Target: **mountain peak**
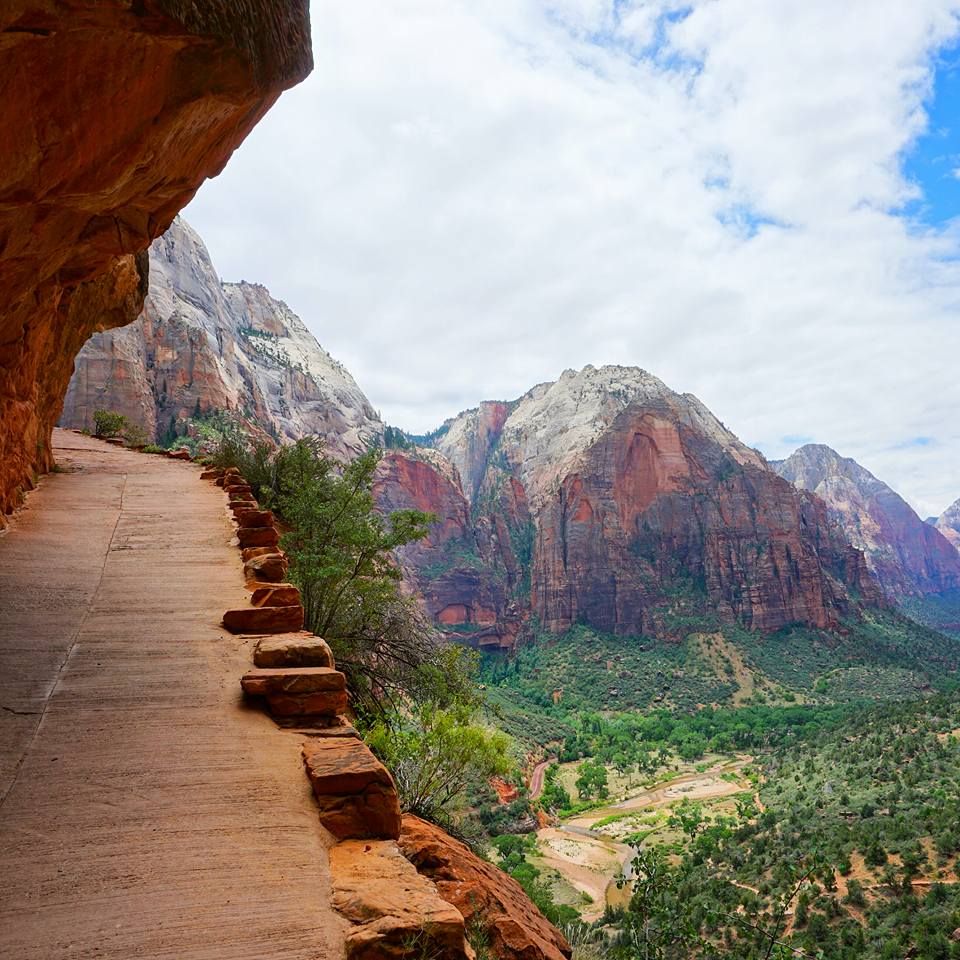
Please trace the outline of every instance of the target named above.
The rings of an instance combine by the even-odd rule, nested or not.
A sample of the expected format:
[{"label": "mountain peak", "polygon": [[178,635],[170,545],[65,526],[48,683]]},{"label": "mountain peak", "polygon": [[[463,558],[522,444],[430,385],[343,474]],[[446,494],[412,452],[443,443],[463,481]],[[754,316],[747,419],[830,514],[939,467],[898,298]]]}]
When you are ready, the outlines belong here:
[{"label": "mountain peak", "polygon": [[895,491],[852,458],[844,457],[825,444],[808,444],[801,447],[785,460],[771,465],[779,474],[797,487],[814,493],[826,502],[831,517],[842,527],[849,541],[864,552],[870,568],[887,592],[895,596],[919,592],[937,592],[960,585],[960,556],[937,530],[925,523]]}]

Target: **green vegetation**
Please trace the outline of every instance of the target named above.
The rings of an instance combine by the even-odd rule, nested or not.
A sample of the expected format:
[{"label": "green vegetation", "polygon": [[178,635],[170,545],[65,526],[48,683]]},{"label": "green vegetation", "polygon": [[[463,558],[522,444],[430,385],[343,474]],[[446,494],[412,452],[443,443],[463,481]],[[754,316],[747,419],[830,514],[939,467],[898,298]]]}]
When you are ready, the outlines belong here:
[{"label": "green vegetation", "polygon": [[117,437],[127,428],[129,421],[126,416],[116,412],[98,408],[93,414],[94,426],[94,436],[100,438]]},{"label": "green vegetation", "polygon": [[536,855],[536,843],[532,836],[506,835],[492,838],[491,843],[498,855],[498,866],[518,881],[532,901],[551,922],[558,926],[579,922],[579,914],[571,907],[556,904],[549,889],[542,879],[540,870],[528,860],[528,856]]},{"label": "green vegetation", "polygon": [[366,732],[367,743],[393,772],[403,809],[436,822],[448,820],[465,798],[464,784],[471,781],[486,781],[496,774],[508,774],[514,765],[509,754],[510,740],[504,733],[475,724],[473,710],[459,702],[446,710],[428,702],[388,722],[381,718]]},{"label": "green vegetation", "polygon": [[933,629],[960,639],[960,588],[937,594],[905,598],[901,605],[904,612],[912,619]]},{"label": "green vegetation", "polygon": [[960,642],[890,611],[868,610],[845,621],[837,633],[796,627],[763,636],[732,625],[723,625],[714,633],[692,633],[676,643],[644,637],[616,637],[579,625],[559,636],[534,629],[535,640],[521,648],[511,660],[492,654],[482,660],[482,677],[508,728],[519,731],[526,716],[538,717],[538,735],[552,725],[551,735],[536,742],[541,745],[556,737],[578,712],[597,710],[616,712],[665,708],[685,713],[712,706],[812,703],[846,703],[858,700],[913,699],[931,690],[947,690],[957,686]]},{"label": "green vegetation", "polygon": [[386,425],[384,429],[384,449],[414,450],[415,445],[405,432],[401,429]]},{"label": "green vegetation", "polygon": [[960,699],[953,693],[918,702],[867,708],[833,730],[792,742],[782,741],[765,755],[759,795],[763,813],[742,803],[736,816],[708,816],[696,803],[677,810],[671,820],[683,837],[678,857],[671,862],[653,839],[641,845],[633,865],[636,881],[628,909],[608,912],[601,923],[615,938],[611,957],[726,957],[744,960],[796,954],[833,960],[884,960],[909,956],[932,960],[960,958],[960,947],[949,935],[960,926],[960,891],[955,870],[960,837]]},{"label": "green vegetation", "polygon": [[[416,602],[401,593],[395,549],[425,536],[434,517],[420,511],[402,510],[385,517],[375,509],[371,486],[382,451],[374,448],[344,465],[326,456],[318,442],[309,438],[287,446],[251,442],[237,431],[224,432],[212,458],[217,466],[236,466],[251,485],[260,504],[275,511],[287,528],[280,542],[290,561],[289,577],[302,591],[307,628],[327,639],[348,682],[358,725],[395,777],[403,807],[437,822],[468,840],[480,830],[484,814],[499,804],[488,783],[493,774],[509,775],[515,768],[510,737],[478,721],[479,698],[473,679],[476,658],[463,647],[445,642],[424,616]],[[530,817],[526,799],[511,811],[513,817]]]}]

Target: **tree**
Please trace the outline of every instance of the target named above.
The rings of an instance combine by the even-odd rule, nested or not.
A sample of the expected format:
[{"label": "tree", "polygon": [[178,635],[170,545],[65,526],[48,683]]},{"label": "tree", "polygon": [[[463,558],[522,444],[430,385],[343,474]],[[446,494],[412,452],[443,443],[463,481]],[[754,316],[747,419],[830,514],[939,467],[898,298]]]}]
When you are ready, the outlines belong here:
[{"label": "tree", "polygon": [[608,776],[605,766],[597,760],[589,759],[581,764],[578,772],[578,776],[575,782],[579,796],[581,800],[588,800],[595,796],[604,800],[608,795]]}]

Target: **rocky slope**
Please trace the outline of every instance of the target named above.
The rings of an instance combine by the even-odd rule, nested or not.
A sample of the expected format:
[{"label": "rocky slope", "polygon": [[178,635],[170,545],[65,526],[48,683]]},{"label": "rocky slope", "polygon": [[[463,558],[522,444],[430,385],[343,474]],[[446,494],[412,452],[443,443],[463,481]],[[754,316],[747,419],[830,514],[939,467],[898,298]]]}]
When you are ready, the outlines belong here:
[{"label": "rocky slope", "polygon": [[889,595],[898,598],[911,594],[937,593],[960,586],[960,555],[940,531],[923,521],[905,501],[888,486],[855,461],[841,456],[827,445],[809,444],[798,449],[788,459],[773,465],[779,474],[799,488],[813,492],[826,503],[829,516],[839,524],[850,543],[864,552],[869,567]]},{"label": "rocky slope", "polygon": [[442,470],[414,450],[393,452],[390,504],[433,509],[445,518],[442,533],[404,555],[432,614],[442,626],[481,645],[508,645],[531,615],[546,629],[559,632],[579,621],[615,634],[677,637],[679,616],[700,605],[753,629],[769,631],[797,622],[828,628],[850,609],[853,596],[880,603],[882,598],[860,552],[850,546],[830,521],[823,501],[781,479],[757,452],[740,443],[694,396],[676,394],[654,376],[633,367],[588,367],[537,387],[512,403],[486,403],[451,420],[426,440],[448,463]]},{"label": "rocky slope", "polygon": [[89,429],[95,409],[106,408],[125,414],[133,423],[142,425],[151,439],[158,438],[172,421],[189,417],[199,405],[201,411],[224,410],[251,419],[279,439],[291,440],[308,435],[321,436],[338,455],[356,454],[383,433],[379,418],[348,372],[319,346],[300,318],[259,284],[221,282],[202,239],[180,218],[150,246],[150,285],[141,316],[130,326],[95,334],[80,351],[64,403],[62,425]]},{"label": "rocky slope", "polygon": [[6,144],[0,162],[0,526],[34,476],[52,465],[50,440],[76,352],[93,331],[135,320],[143,299],[145,262],[134,257],[162,233],[206,177],[216,174],[281,92],[305,77],[312,65],[307,0],[189,3],[173,0],[105,4],[87,0],[56,4],[34,0],[10,0],[0,7],[0,74],[5,78],[0,120]]},{"label": "rocky slope", "polygon": [[960,551],[960,499],[957,499],[936,521],[936,529]]}]

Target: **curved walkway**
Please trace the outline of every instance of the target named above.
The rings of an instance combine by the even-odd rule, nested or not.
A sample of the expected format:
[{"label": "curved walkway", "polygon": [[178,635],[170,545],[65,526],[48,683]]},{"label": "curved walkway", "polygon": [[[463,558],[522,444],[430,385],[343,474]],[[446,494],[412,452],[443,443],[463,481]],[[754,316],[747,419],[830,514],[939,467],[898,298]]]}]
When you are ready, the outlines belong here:
[{"label": "curved walkway", "polygon": [[221,491],[197,480],[196,466],[119,449],[72,433],[56,430],[55,449],[64,472],[46,477],[0,540],[0,956],[29,960],[68,958],[213,960],[333,960],[341,953],[341,922],[330,906],[327,841],[302,770],[299,739],[243,705],[238,680],[250,664],[250,649],[218,627],[223,610],[245,604],[239,560]]}]

